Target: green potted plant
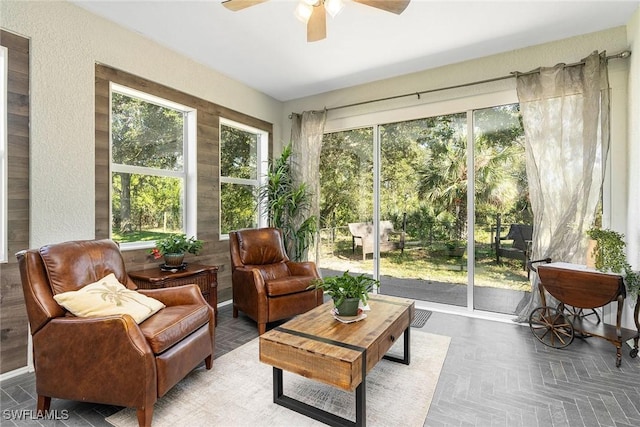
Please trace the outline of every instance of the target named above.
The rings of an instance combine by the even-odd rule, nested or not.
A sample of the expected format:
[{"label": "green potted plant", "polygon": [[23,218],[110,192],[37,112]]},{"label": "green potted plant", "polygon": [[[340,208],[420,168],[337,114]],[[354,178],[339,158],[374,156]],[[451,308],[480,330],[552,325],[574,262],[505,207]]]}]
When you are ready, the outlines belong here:
[{"label": "green potted plant", "polygon": [[203,241],[195,239],[194,236],[187,238],[185,234],[172,234],[164,238],[156,240],[154,248],[150,251],[154,258],[157,259],[164,257],[165,263],[166,266],[177,267],[182,266],[185,254],[190,253],[197,255],[201,250],[203,245]]},{"label": "green potted plant", "polygon": [[587,234],[595,243],[590,254],[594,259],[595,268],[599,271],[617,273],[623,276],[630,295],[637,296],[640,291],[640,275],[632,269],[627,260],[625,249],[624,235],[609,229],[592,228],[587,231]]},{"label": "green potted plant", "polygon": [[358,308],[359,302],[366,306],[370,293],[374,288],[379,286],[379,281],[367,276],[363,274],[357,275],[352,275],[346,270],[341,276],[332,276],[321,279],[317,279],[311,284],[310,288],[321,289],[333,299],[337,313],[341,316],[356,316],[358,313]]},{"label": "green potted plant", "polygon": [[292,152],[290,144],[283,148],[281,156],[269,162],[266,184],[259,188],[259,200],[267,206],[269,226],[281,229],[283,234],[283,238],[286,251],[292,261],[306,261],[308,248],[313,244],[317,226],[317,216],[309,215],[311,208],[311,195],[305,183],[295,184],[292,171]]}]

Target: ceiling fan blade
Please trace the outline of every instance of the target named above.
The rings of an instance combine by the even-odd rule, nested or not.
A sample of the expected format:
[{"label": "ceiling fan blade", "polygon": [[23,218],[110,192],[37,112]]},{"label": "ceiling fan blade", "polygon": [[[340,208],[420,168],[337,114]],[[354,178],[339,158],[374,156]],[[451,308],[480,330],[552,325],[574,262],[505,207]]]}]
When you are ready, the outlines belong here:
[{"label": "ceiling fan blade", "polygon": [[317,6],[314,6],[311,16],[307,24],[307,42],[312,42],[321,40],[326,38],[326,13],[324,5],[321,1]]},{"label": "ceiling fan blade", "polygon": [[352,0],[355,2],[363,4],[386,11],[397,14],[401,14],[406,8],[410,2],[410,0]]},{"label": "ceiling fan blade", "polygon": [[222,5],[228,9],[234,11],[238,11],[267,1],[269,0],[226,0],[222,1]]}]

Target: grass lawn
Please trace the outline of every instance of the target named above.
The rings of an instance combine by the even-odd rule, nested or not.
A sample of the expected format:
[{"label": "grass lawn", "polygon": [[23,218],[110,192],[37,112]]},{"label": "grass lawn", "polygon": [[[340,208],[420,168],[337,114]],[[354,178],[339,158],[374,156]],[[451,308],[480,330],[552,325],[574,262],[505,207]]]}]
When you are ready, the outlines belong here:
[{"label": "grass lawn", "polygon": [[[414,244],[407,247],[403,252],[399,250],[382,253],[380,259],[380,269],[381,275],[399,278],[428,280],[463,285],[467,285],[467,257],[449,257],[444,244],[435,244],[427,247]],[[496,264],[495,255],[487,245],[477,245],[474,282],[475,286],[481,286],[526,291],[530,290],[530,285],[526,273],[523,269],[521,261],[507,260],[500,264]],[[350,239],[337,239],[333,244],[322,242],[320,267],[340,271],[348,270],[355,273],[370,273],[373,269],[373,262],[370,253],[365,261],[362,260],[362,253],[358,247],[353,255]]]}]

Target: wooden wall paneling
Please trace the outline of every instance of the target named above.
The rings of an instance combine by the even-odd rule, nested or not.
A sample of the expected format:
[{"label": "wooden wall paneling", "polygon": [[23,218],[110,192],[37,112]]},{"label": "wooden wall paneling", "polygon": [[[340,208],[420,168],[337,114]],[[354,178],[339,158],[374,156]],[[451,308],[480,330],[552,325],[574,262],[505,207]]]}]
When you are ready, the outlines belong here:
[{"label": "wooden wall paneling", "polygon": [[5,373],[27,365],[28,324],[17,260],[11,255],[18,251],[29,247],[29,96],[29,40],[0,29],[0,45],[6,46],[8,55],[7,97],[8,177],[8,219],[8,249],[9,255],[7,263],[0,263],[0,373]]},{"label": "wooden wall paneling", "polygon": [[109,196],[110,192],[109,153],[109,112],[110,106],[109,81],[102,76],[102,69],[96,65],[95,74],[95,190],[95,227],[94,238],[101,239],[109,238],[110,204]]},{"label": "wooden wall paneling", "polygon": [[[188,253],[184,261],[215,265],[219,266],[218,277],[218,300],[222,302],[231,298],[231,283],[228,240],[219,240],[219,118],[223,117],[269,132],[269,152],[272,153],[272,142],[273,124],[227,108],[191,95],[102,64],[96,64],[96,237],[108,237],[109,221],[109,188],[110,184],[108,151],[109,137],[109,81],[161,97],[197,110],[197,160],[198,204],[197,221],[198,237],[206,242],[201,253],[198,257]],[[136,250],[123,252],[128,269],[133,270],[158,267],[159,261],[155,260],[144,250]]]}]

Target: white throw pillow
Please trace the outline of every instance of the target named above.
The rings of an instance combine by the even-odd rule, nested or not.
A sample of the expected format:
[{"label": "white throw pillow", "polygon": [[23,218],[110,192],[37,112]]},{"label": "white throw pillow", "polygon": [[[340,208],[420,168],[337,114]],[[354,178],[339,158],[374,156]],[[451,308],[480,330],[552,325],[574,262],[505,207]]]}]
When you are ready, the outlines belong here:
[{"label": "white throw pillow", "polygon": [[107,276],[94,283],[85,286],[80,290],[66,292],[54,295],[54,299],[67,310],[78,317],[97,317],[120,314],[130,314],[138,324],[165,307],[164,303],[127,288],[119,282],[113,273]]}]

